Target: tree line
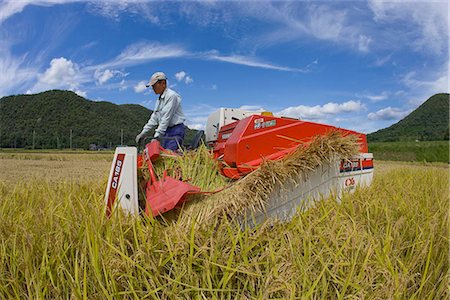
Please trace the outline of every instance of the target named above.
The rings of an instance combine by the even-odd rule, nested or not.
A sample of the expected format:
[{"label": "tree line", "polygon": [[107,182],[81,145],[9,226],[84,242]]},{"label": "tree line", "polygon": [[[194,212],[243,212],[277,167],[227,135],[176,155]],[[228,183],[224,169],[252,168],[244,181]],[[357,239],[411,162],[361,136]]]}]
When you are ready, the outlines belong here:
[{"label": "tree line", "polygon": [[[0,148],[24,148],[47,149],[78,148],[89,149],[90,145],[94,144],[98,147],[105,148],[112,148],[118,145],[135,145],[135,135],[140,132],[143,126],[151,115],[152,111],[140,105],[130,104],[118,105],[104,101],[98,102],[88,100],[70,91],[53,90],[31,95],[16,95],[0,98]],[[188,138],[196,131],[190,129],[187,134]]]}]

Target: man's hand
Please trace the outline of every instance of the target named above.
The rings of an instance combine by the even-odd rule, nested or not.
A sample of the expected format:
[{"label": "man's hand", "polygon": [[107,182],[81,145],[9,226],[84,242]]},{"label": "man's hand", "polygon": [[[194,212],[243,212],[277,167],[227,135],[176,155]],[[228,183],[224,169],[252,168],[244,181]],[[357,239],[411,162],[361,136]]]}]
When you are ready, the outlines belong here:
[{"label": "man's hand", "polygon": [[140,140],[145,136],[143,135],[145,134],[141,133],[137,135],[135,139],[137,145],[138,143],[139,145]]}]

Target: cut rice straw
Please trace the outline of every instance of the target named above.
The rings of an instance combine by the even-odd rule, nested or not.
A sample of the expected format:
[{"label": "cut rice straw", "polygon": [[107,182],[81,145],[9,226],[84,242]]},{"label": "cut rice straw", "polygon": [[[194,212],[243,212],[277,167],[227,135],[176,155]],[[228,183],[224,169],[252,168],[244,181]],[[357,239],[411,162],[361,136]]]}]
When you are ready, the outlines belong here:
[{"label": "cut rice straw", "polygon": [[316,136],[308,143],[299,142],[299,147],[289,155],[280,160],[272,161],[265,161],[259,168],[220,192],[207,197],[196,197],[186,202],[178,217],[178,222],[181,227],[188,227],[193,222],[200,224],[210,224],[219,218],[234,219],[244,211],[251,211],[264,210],[268,197],[274,190],[276,184],[292,183],[296,185],[307,179],[309,174],[316,168],[326,163],[330,163],[339,159],[347,159],[358,153],[359,146],[358,137],[354,135],[343,136],[342,132],[332,131],[326,135]]}]

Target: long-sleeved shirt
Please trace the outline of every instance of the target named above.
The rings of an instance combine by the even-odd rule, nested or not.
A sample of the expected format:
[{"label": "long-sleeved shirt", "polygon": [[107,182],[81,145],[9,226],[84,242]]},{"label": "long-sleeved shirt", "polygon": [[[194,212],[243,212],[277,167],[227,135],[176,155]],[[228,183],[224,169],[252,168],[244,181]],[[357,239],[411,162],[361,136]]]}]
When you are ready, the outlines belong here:
[{"label": "long-sleeved shirt", "polygon": [[155,108],[150,118],[143,128],[142,133],[146,133],[152,129],[152,128],[157,126],[155,133],[155,137],[162,136],[164,135],[168,127],[171,127],[183,123],[186,119],[181,107],[181,98],[179,94],[167,87],[166,89],[160,96],[156,103]]}]

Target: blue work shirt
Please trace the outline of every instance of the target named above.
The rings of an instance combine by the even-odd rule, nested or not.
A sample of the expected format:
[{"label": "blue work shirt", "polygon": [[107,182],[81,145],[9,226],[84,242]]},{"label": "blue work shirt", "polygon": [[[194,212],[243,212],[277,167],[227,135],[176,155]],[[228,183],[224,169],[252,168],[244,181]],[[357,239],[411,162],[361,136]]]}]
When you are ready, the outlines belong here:
[{"label": "blue work shirt", "polygon": [[184,123],[186,119],[181,107],[181,96],[171,89],[167,88],[160,96],[156,103],[154,112],[152,114],[148,122],[143,127],[142,133],[146,133],[152,129],[152,128],[157,126],[155,133],[155,137],[159,137],[164,135],[168,127],[171,127],[180,124]]}]

